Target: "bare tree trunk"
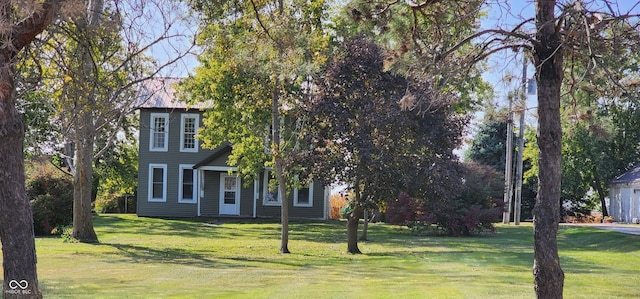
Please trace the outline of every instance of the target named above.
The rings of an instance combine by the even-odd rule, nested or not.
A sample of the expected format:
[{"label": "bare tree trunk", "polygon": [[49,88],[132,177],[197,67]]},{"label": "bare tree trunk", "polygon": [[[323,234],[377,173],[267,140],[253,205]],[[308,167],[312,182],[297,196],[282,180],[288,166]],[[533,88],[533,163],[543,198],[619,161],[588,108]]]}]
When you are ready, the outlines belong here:
[{"label": "bare tree trunk", "polygon": [[93,226],[92,203],[92,189],[93,165],[92,165],[94,145],[94,136],[95,134],[93,126],[92,113],[85,108],[80,109],[79,124],[76,129],[75,136],[76,151],[74,181],[73,228],[72,236],[76,239],[82,242],[99,242]]},{"label": "bare tree trunk", "polygon": [[85,37],[87,41],[79,46],[78,50],[81,64],[76,86],[75,101],[79,107],[76,107],[79,116],[74,123],[75,134],[74,141],[76,147],[75,158],[73,220],[73,237],[82,242],[99,242],[93,226],[92,211],[93,157],[95,135],[95,129],[93,115],[90,107],[95,107],[95,95],[93,81],[94,64],[89,47],[93,44],[88,42],[92,37],[91,31],[100,26],[103,9],[103,0],[92,0],[88,2],[86,19],[81,19],[77,21],[78,28]]},{"label": "bare tree trunk", "polygon": [[364,220],[362,234],[360,238],[361,241],[366,241],[368,238],[368,231],[369,217],[369,213],[367,209],[366,208],[363,212],[363,218]]},{"label": "bare tree trunk", "polygon": [[25,188],[23,145],[24,137],[24,125],[21,117],[15,107],[15,100],[13,70],[9,57],[0,52],[0,166],[0,218],[0,238],[2,245],[4,278],[3,285],[3,298],[41,298],[37,277],[35,245],[32,214]]},{"label": "bare tree trunk", "polygon": [[563,76],[563,56],[561,35],[555,23],[554,8],[557,1],[546,1],[538,0],[536,8],[536,24],[538,44],[534,48],[538,89],[538,112],[539,116],[538,133],[539,163],[539,183],[538,194],[533,212],[534,222],[534,263],[533,267],[534,281],[534,287],[537,298],[563,298],[564,274],[560,265],[557,242],[557,236],[559,217],[560,195],[561,167],[560,163],[562,135],[560,119],[560,93]]},{"label": "bare tree trunk", "polygon": [[278,90],[279,86],[279,82],[276,78],[275,86],[272,95],[272,137],[273,147],[272,151],[275,167],[276,178],[278,182],[278,193],[281,199],[281,240],[280,253],[286,254],[290,253],[288,246],[288,237],[289,211],[288,213],[289,205],[286,190],[286,181],[284,173],[284,162],[282,156],[280,140],[280,126],[279,103],[279,94]]}]

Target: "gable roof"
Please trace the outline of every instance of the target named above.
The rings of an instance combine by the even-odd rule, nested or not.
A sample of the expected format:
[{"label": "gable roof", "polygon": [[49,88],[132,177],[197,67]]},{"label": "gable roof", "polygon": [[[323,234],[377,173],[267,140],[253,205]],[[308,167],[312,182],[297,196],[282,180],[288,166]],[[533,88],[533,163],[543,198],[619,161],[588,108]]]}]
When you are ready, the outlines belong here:
[{"label": "gable roof", "polygon": [[611,183],[612,184],[627,183],[632,183],[637,181],[640,182],[640,163],[639,163],[634,166],[628,171],[615,178]]},{"label": "gable roof", "polygon": [[207,157],[201,161],[197,163],[191,168],[196,169],[197,169],[203,166],[205,166],[212,161],[224,155],[225,154],[230,153],[232,147],[231,143],[227,142],[223,143],[223,144],[212,150],[212,154]]},{"label": "gable roof", "polygon": [[176,96],[176,88],[182,79],[176,78],[161,77],[148,80],[142,83],[138,91],[136,103],[138,108],[157,108],[180,109],[202,109],[207,108],[209,103],[188,104],[185,102],[178,100]]}]

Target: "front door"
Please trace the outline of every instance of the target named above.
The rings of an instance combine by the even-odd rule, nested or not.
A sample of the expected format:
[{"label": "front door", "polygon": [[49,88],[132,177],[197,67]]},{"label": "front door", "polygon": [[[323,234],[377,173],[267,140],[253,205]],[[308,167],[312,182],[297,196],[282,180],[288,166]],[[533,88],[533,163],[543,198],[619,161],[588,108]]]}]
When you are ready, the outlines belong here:
[{"label": "front door", "polygon": [[239,215],[240,207],[240,180],[238,176],[221,173],[220,180],[220,204],[219,215]]}]

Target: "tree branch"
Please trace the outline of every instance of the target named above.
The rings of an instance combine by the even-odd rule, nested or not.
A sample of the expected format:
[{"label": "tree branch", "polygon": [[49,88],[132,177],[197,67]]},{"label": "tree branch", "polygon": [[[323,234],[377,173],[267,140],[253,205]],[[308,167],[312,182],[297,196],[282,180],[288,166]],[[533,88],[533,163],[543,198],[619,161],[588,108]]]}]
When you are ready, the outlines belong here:
[{"label": "tree branch", "polygon": [[54,21],[60,9],[60,7],[64,0],[47,0],[42,3],[42,8],[35,11],[32,15],[13,26],[11,37],[13,49],[12,50],[14,55],[27,45],[50,24]]},{"label": "tree branch", "polygon": [[270,32],[263,23],[260,17],[259,11],[254,1],[255,0],[250,0],[256,19],[263,30],[269,39],[270,39],[275,43],[277,44],[280,49],[282,49],[283,48],[280,40],[275,39],[271,36]]},{"label": "tree branch", "polygon": [[[535,46],[539,45],[539,42],[533,38],[525,34],[517,32],[512,31],[508,31],[500,29],[486,29],[473,34],[459,42],[448,50],[443,53],[438,55],[437,59],[441,59],[451,54],[464,45],[471,42],[474,39],[480,37],[484,35],[498,34],[507,37],[511,37],[521,39],[530,43]],[[496,39],[494,39],[485,46],[485,48],[492,42]],[[504,46],[500,48],[509,48]],[[516,44],[511,46],[517,46]]]},{"label": "tree branch", "polygon": [[415,9],[421,9],[429,5],[430,5],[441,2],[441,0],[427,0],[421,3],[416,3],[412,1],[408,1],[407,5],[408,4],[410,8]]}]

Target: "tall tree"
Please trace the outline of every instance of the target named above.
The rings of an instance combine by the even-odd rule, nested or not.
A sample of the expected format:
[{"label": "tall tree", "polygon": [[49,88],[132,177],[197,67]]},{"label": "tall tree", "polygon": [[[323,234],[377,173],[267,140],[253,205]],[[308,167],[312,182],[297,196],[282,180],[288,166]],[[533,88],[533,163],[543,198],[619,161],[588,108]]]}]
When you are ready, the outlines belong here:
[{"label": "tall tree", "polygon": [[26,47],[55,20],[63,1],[49,0],[43,2],[35,1],[20,4],[9,0],[1,0],[0,5],[0,82],[0,164],[3,165],[0,171],[0,239],[2,243],[4,277],[3,281],[3,298],[42,298],[38,285],[34,236],[32,217],[25,189],[23,144],[24,138],[24,125],[20,114],[16,108],[14,71],[15,65],[20,60],[19,52]]},{"label": "tall tree", "polygon": [[288,208],[287,187],[295,177],[285,158],[297,150],[297,131],[302,123],[290,116],[299,104],[308,99],[310,76],[316,71],[318,63],[323,61],[327,40],[323,27],[326,5],[325,1],[280,0],[276,1],[243,1],[227,0],[213,1],[191,0],[190,3],[195,10],[201,13],[203,21],[200,42],[207,50],[201,58],[202,66],[196,70],[196,75],[188,80],[184,88],[190,93],[194,101],[214,101],[213,109],[205,113],[204,127],[200,132],[204,147],[214,147],[228,140],[234,144],[229,163],[239,166],[240,172],[247,176],[252,176],[260,172],[266,165],[273,168],[280,198],[282,231],[280,253],[288,253]]},{"label": "tall tree", "polygon": [[[55,112],[51,120],[57,127],[54,146],[47,149],[60,150],[55,153],[62,157],[70,174],[74,176],[74,194],[73,237],[83,242],[98,242],[92,221],[92,204],[95,195],[93,167],[96,160],[101,158],[115,143],[118,134],[126,130],[131,123],[128,119],[139,100],[134,94],[140,84],[151,79],[185,55],[188,45],[176,53],[169,53],[165,59],[147,57],[148,49],[166,43],[170,45],[183,37],[184,33],[171,31],[172,23],[181,17],[179,4],[158,0],[142,0],[123,2],[117,1],[92,0],[83,2],[85,6],[75,15],[51,30],[36,53],[43,61],[39,64],[42,70],[40,88],[49,92]],[[163,15],[153,32],[147,32],[146,24],[152,21],[147,8],[148,3],[159,9],[165,8],[171,12],[152,11]]]},{"label": "tall tree", "polygon": [[370,40],[361,36],[344,43],[343,48],[330,62],[314,83],[318,91],[308,108],[310,126],[305,133],[308,150],[303,160],[309,171],[327,182],[334,180],[347,184],[353,193],[347,225],[347,252],[352,253],[361,253],[358,244],[357,232],[360,219],[364,210],[372,206],[376,206],[405,192],[427,200],[449,198],[459,177],[453,151],[460,143],[465,119],[457,116],[451,111],[450,101],[455,97],[450,94],[436,94],[426,81],[413,80],[392,74],[383,69],[384,56],[382,50]]},{"label": "tall tree", "polygon": [[[506,147],[507,125],[507,121],[504,119],[491,119],[485,118],[485,119],[478,129],[474,137],[470,148],[465,154],[466,158],[475,162],[489,166],[499,172],[504,172],[505,166]],[[515,146],[513,147],[512,152],[515,150]]]}]

